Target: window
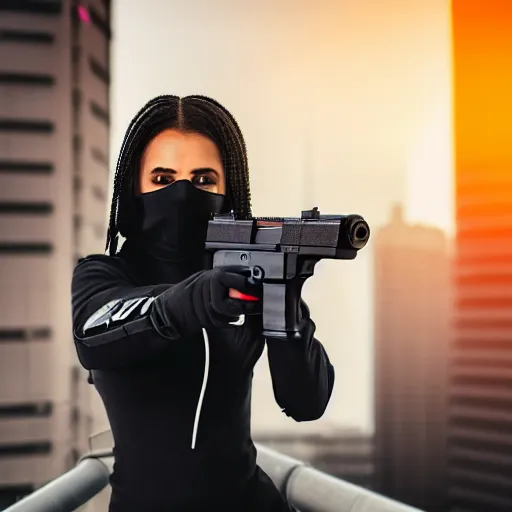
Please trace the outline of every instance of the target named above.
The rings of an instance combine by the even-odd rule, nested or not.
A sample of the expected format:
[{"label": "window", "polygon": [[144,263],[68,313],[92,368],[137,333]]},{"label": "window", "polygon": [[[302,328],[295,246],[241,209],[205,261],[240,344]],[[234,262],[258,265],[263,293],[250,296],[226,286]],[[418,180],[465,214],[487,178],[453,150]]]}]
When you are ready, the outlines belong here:
[{"label": "window", "polygon": [[0,405],[0,418],[22,418],[45,417],[50,417],[53,412],[53,403],[46,401],[48,402],[32,403],[24,403],[18,404]]},{"label": "window", "polygon": [[85,373],[81,367],[77,365],[74,365],[71,369],[71,379],[73,384],[76,384],[80,382],[81,378],[81,376]]},{"label": "window", "polygon": [[36,133],[50,133],[54,131],[54,124],[48,121],[32,120],[12,119],[0,118],[0,132],[13,132]]},{"label": "window", "polygon": [[34,162],[18,160],[0,160],[0,173],[20,173],[47,174],[51,174],[54,170],[54,165],[49,162]]},{"label": "window", "polygon": [[108,167],[109,163],[107,155],[99,149],[95,147],[91,147],[91,154],[94,160],[95,160],[99,163]]},{"label": "window", "polygon": [[0,204],[0,214],[26,214],[47,215],[53,213],[53,204],[46,202],[26,202],[2,201]]},{"label": "window", "polygon": [[0,42],[31,44],[53,44],[55,39],[53,33],[39,31],[19,30],[13,30],[4,29],[0,31]]},{"label": "window", "polygon": [[103,202],[106,201],[106,196],[105,192],[103,188],[96,185],[91,186],[91,190],[93,197],[99,201]]},{"label": "window", "polygon": [[109,86],[110,80],[109,71],[100,63],[91,56],[89,59],[89,67],[92,73],[101,81],[105,84]]},{"label": "window", "polygon": [[2,329],[0,332],[0,342],[5,341],[11,342],[12,341],[27,341],[26,335],[26,331],[22,329]]},{"label": "window", "polygon": [[95,8],[91,6],[89,9],[89,13],[92,24],[109,40],[112,36],[110,27],[107,21],[103,20],[101,16]]},{"label": "window", "polygon": [[47,454],[51,453],[52,449],[52,443],[49,441],[40,441],[36,442],[28,442],[16,444],[0,444],[0,458],[5,457],[10,457],[20,455],[26,455]]},{"label": "window", "polygon": [[32,330],[26,329],[0,329],[0,342],[24,342],[38,340],[42,341],[51,339],[52,333],[51,329],[47,327]]},{"label": "window", "polygon": [[75,215],[74,213],[73,219],[74,229],[77,230],[81,229],[83,222],[82,216],[80,214],[76,213]]},{"label": "window", "polygon": [[33,486],[25,485],[0,485],[0,510],[4,510],[11,505],[15,503],[33,492],[34,489]]},{"label": "window", "polygon": [[60,0],[0,0],[0,12],[4,11],[7,12],[17,12],[33,14],[50,15],[59,15],[62,11],[62,1]]},{"label": "window", "polygon": [[0,254],[19,255],[46,254],[51,254],[53,251],[53,245],[49,243],[4,243],[0,242]]},{"label": "window", "polygon": [[91,100],[90,105],[90,109],[92,114],[99,120],[103,122],[107,125],[109,125],[109,115],[108,111],[101,107],[95,102]]},{"label": "window", "polygon": [[30,339],[33,340],[47,340],[51,339],[53,332],[52,334],[52,329],[48,327],[42,327],[40,328],[32,329],[30,332]]},{"label": "window", "polygon": [[25,73],[16,73],[0,72],[0,84],[7,85],[33,85],[50,86],[54,84],[55,82],[54,78],[50,75],[43,74]]},{"label": "window", "polygon": [[66,461],[65,463],[68,470],[69,470],[75,467],[80,459],[80,454],[77,448],[72,448],[66,457]]},{"label": "window", "polygon": [[70,422],[72,427],[75,427],[79,425],[81,421],[82,417],[82,415],[79,407],[77,406],[72,406],[70,410]]}]

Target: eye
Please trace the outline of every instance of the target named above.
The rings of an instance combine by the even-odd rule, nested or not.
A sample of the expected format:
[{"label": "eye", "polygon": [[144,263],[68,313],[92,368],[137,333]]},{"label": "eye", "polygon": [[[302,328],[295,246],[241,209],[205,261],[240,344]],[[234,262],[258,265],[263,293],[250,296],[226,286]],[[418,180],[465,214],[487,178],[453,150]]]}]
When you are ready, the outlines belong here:
[{"label": "eye", "polygon": [[170,184],[174,181],[173,177],[168,174],[165,174],[161,173],[163,174],[158,174],[152,177],[152,183],[156,185],[163,186],[169,185]]},{"label": "eye", "polygon": [[192,181],[192,182],[196,187],[201,188],[212,188],[216,186],[217,182],[212,176],[208,175],[198,175],[200,176],[195,176]]}]

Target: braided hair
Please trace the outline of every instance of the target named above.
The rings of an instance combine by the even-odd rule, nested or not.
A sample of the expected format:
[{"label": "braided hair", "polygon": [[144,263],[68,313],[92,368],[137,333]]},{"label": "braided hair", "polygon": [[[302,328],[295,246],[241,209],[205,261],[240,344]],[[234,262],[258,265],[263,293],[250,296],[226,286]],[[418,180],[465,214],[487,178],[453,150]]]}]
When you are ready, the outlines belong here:
[{"label": "braided hair", "polygon": [[106,247],[110,255],[116,255],[119,235],[128,236],[136,223],[140,221],[140,207],[136,197],[141,157],[148,143],[159,133],[165,129],[174,129],[201,134],[213,140],[220,152],[226,178],[225,211],[232,211],[237,219],[251,219],[251,202],[247,153],[244,139],[238,124],[228,110],[213,99],[200,95],[192,95],[181,98],[173,95],[163,95],[150,100],[135,116],[127,129],[122,145],[115,172],[113,192],[107,236]]}]

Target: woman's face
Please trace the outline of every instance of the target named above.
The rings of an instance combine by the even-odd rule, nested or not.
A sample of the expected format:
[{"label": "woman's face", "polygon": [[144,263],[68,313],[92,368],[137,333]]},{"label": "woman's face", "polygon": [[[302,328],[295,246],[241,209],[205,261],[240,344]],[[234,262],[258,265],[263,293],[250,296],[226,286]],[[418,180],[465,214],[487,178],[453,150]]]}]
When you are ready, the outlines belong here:
[{"label": "woman's face", "polygon": [[139,190],[142,194],[159,189],[179,180],[190,180],[196,187],[206,191],[225,195],[225,176],[220,154],[218,148],[211,140],[204,136],[196,133],[186,133],[173,129],[168,129],[161,132],[151,140],[144,152],[141,160]]}]

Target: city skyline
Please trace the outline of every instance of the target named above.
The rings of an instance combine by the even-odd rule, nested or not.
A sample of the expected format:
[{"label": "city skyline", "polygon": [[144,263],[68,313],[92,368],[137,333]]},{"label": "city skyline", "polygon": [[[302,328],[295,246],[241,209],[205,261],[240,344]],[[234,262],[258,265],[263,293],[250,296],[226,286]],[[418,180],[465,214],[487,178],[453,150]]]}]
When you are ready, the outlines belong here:
[{"label": "city skyline", "polygon": [[249,2],[243,10],[238,0],[207,1],[155,0],[128,2],[88,1],[58,0],[30,4],[41,11],[29,14],[25,6],[0,4],[0,137],[0,506],[72,466],[88,448],[87,437],[109,427],[101,400],[78,362],[72,340],[69,303],[72,268],[79,257],[103,252],[113,173],[124,133],[131,119],[147,100],[160,94],[206,94],[220,101],[235,115],[248,144],[254,215],[299,216],[301,211],[317,205],[322,213],[363,214],[373,231],[369,243],[354,261],[322,261],[303,289],[305,299],[336,372],[335,388],[325,415],[316,422],[295,423],[276,405],[265,354],[254,372],[252,430],[256,439],[346,479],[436,512],[509,512],[512,459],[512,329],[511,235],[512,149],[510,134],[512,74],[503,72],[512,54],[512,4],[506,0],[432,0],[428,2],[351,0],[345,2],[293,0]]},{"label": "city skyline", "polygon": [[[407,0],[376,3],[370,0],[339,2],[321,0],[313,5],[305,0],[276,2],[266,0],[242,7],[234,0],[223,0],[222,7],[204,0],[190,2],[153,0],[144,4],[113,5],[116,38],[113,42],[111,168],[115,166],[117,154],[130,119],[149,98],[162,94],[207,94],[224,104],[235,116],[247,140],[254,215],[299,215],[301,210],[317,206],[325,213],[361,213],[374,228],[386,220],[390,203],[403,202],[407,218],[449,228],[452,205],[450,201],[451,161],[443,139],[450,140],[451,112],[450,6],[446,0],[434,0],[413,5]],[[336,387],[326,416],[314,426],[325,429],[332,424],[373,429],[373,380],[372,240],[354,262],[321,262],[303,292],[314,316],[318,337],[325,345],[337,371]],[[254,392],[254,403],[273,404],[265,358],[257,365]],[[279,428],[294,428],[276,407],[268,404],[256,426],[266,422]],[[417,192],[434,188],[429,201],[421,199],[419,212],[410,205]],[[201,22],[201,34],[190,40],[190,27]],[[165,48],[169,66],[163,65],[156,48]],[[137,26],[138,38],[125,28]],[[144,16],[145,26],[137,23]]]},{"label": "city skyline", "polygon": [[397,500],[430,512],[445,512],[445,458],[447,375],[447,361],[452,335],[452,272],[453,254],[446,235],[441,229],[405,222],[401,205],[395,205],[391,210],[388,223],[374,233],[375,296],[375,395],[376,413],[375,436],[375,464],[376,490]]}]

